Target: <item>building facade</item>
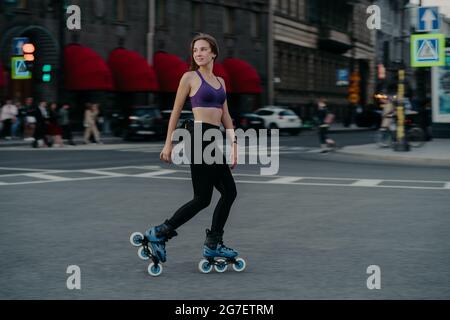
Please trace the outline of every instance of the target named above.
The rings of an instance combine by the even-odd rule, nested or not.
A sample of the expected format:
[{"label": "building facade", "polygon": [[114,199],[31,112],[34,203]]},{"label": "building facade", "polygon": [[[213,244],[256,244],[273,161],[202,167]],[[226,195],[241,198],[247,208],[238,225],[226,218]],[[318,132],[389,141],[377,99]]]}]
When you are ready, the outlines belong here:
[{"label": "building facade", "polygon": [[377,82],[376,91],[392,95],[396,93],[398,81],[398,71],[400,67],[405,70],[406,86],[406,95],[411,96],[413,92],[417,90],[416,71],[411,67],[410,54],[410,36],[413,30],[415,7],[408,5],[408,0],[397,1],[393,0],[378,0],[374,3],[381,8],[381,29],[376,31],[376,62],[378,71],[377,74]]},{"label": "building facade", "polygon": [[[95,99],[109,108],[130,100],[130,93],[126,94],[96,90],[87,90],[72,92],[65,87],[63,78],[64,50],[70,44],[79,44],[92,50],[106,62],[110,54],[114,49],[122,47],[140,54],[152,66],[154,52],[166,52],[177,56],[188,64],[190,58],[189,47],[192,37],[199,32],[211,34],[218,40],[220,50],[219,62],[226,58],[237,58],[245,60],[258,72],[263,89],[267,82],[266,68],[267,58],[267,0],[136,0],[132,1],[122,0],[0,0],[0,50],[2,65],[9,80],[2,92],[3,96],[22,100],[25,96],[34,96],[36,100],[54,101],[69,100],[80,107],[87,101]],[[10,80],[12,40],[17,37],[27,37],[36,45],[36,61],[32,80]],[[231,105],[237,110],[255,109],[265,98],[263,94],[230,94]],[[136,103],[156,102],[161,104],[162,109],[172,108],[175,92],[170,93],[134,94],[132,101]],[[77,5],[81,10],[81,30],[69,30],[66,25],[67,20],[72,15],[65,11],[69,5]],[[51,64],[53,77],[50,83],[40,82],[39,71],[43,64]]]},{"label": "building facade", "polygon": [[[64,49],[71,44],[79,44],[89,48],[105,61],[113,50],[119,47],[125,47],[145,56],[147,51],[148,13],[148,0],[129,1],[123,0],[106,1],[74,0],[67,1],[59,0],[41,0],[37,1],[23,0],[1,0],[0,5],[0,47],[1,61],[8,80],[7,86],[3,90],[3,95],[15,99],[22,100],[26,97],[33,96],[36,102],[41,101],[70,101],[74,106],[75,117],[80,121],[83,113],[84,103],[88,101],[96,101],[100,102],[104,110],[110,110],[113,106],[115,97],[113,92],[96,90],[71,91],[66,89],[64,82]],[[11,50],[13,39],[18,37],[27,37],[35,45],[36,51],[33,72],[33,80],[11,80]],[[81,28],[69,30],[66,23],[72,13],[66,10],[71,5],[76,5],[80,8]],[[43,82],[41,78],[41,69],[44,64],[51,65],[51,82]]]},{"label": "building facade", "polygon": [[[156,0],[156,13],[154,45],[155,51],[169,52],[178,56],[184,61],[189,62],[190,56],[190,41],[199,32],[211,34],[217,39],[220,51],[217,62],[222,62],[228,58],[238,58],[246,61],[257,71],[263,89],[261,94],[228,94],[228,104],[233,114],[256,109],[267,99],[266,90],[268,81],[267,68],[267,36],[269,31],[267,25],[269,0],[194,0],[190,1],[170,0]],[[163,108],[171,108],[175,93],[167,94],[163,102]]]},{"label": "building facade", "polygon": [[375,52],[374,32],[369,30],[366,26],[367,15],[366,10],[371,1],[353,1],[337,0],[333,1],[319,0],[274,0],[273,36],[273,60],[274,86],[273,103],[279,105],[287,105],[294,109],[304,118],[309,118],[313,115],[315,101],[320,97],[324,97],[339,119],[346,117],[349,103],[349,85],[338,85],[337,73],[341,70],[349,75],[356,72],[360,79],[359,84],[359,97],[357,104],[371,104],[375,86],[374,80]]}]

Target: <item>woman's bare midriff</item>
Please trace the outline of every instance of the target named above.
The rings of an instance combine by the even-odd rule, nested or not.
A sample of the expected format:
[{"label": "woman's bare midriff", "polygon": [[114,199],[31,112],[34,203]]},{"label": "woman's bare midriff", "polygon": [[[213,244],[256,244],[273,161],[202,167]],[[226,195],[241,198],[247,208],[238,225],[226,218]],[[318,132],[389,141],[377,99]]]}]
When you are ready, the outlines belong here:
[{"label": "woman's bare midriff", "polygon": [[219,126],[221,125],[222,113],[223,113],[222,109],[218,108],[195,107],[197,108],[192,108],[192,109],[194,116],[195,121],[199,121],[209,123],[214,125]]}]

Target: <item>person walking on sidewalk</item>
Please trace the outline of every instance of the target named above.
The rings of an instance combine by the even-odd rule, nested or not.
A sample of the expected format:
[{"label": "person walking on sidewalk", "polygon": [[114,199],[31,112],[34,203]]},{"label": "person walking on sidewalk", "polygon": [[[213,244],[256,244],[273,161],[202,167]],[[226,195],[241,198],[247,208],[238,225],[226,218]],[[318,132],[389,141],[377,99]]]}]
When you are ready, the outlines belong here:
[{"label": "person walking on sidewalk", "polygon": [[[191,154],[190,168],[194,195],[193,199],[183,205],[174,213],[172,217],[161,224],[150,228],[144,233],[151,245],[154,253],[162,263],[166,261],[165,242],[178,234],[176,230],[191,219],[210,204],[214,187],[220,192],[221,197],[215,208],[212,218],[211,230],[207,228],[203,251],[204,258],[222,257],[232,259],[237,256],[239,252],[225,246],[223,242],[224,227],[228,218],[231,207],[237,195],[236,185],[224,155],[219,155],[222,159],[222,163],[206,164],[202,156],[202,162],[198,164],[193,162],[197,133],[202,134],[209,129],[219,130],[222,122],[231,140],[231,170],[237,166],[237,142],[232,121],[227,104],[225,84],[223,79],[213,74],[213,65],[219,54],[217,42],[212,36],[205,34],[199,34],[192,39],[191,46],[191,68],[181,78],[169,122],[166,141],[160,156],[161,161],[171,163],[172,146],[172,134],[176,128],[177,123],[186,98],[190,97],[195,122],[188,122],[188,129],[191,136]],[[201,154],[210,141],[204,141],[200,136],[201,146],[197,146]]]},{"label": "person walking on sidewalk", "polygon": [[47,129],[48,127],[48,134],[52,137],[53,141],[53,145],[56,147],[64,147],[64,144],[62,139],[62,135],[63,131],[58,122],[58,109],[57,111],[58,106],[56,102],[52,102],[48,111],[49,118],[48,123]]},{"label": "person walking on sidewalk", "polygon": [[94,143],[102,143],[100,140],[100,134],[97,127],[97,123],[98,109],[95,105],[91,103],[87,103],[85,112],[84,117],[84,125],[85,129],[84,134],[84,143],[86,144],[90,144],[89,138],[93,133],[94,137]]},{"label": "person walking on sidewalk", "polygon": [[335,141],[328,137],[328,130],[330,126],[334,119],[334,115],[328,111],[325,99],[322,96],[317,103],[317,107],[316,114],[318,121],[318,130],[320,145],[322,149],[326,149],[331,146],[331,147],[335,145]]},{"label": "person walking on sidewalk", "polygon": [[8,99],[1,109],[1,111],[0,118],[3,124],[2,132],[1,136],[3,136],[6,140],[10,140],[11,139],[12,131],[12,127],[15,122],[16,122],[18,113],[17,107],[12,103],[12,100]]},{"label": "person walking on sidewalk", "polygon": [[37,120],[35,116],[35,110],[34,101],[32,97],[29,97],[25,99],[25,103],[24,107],[25,111],[24,136],[24,141],[28,141],[33,142],[36,128]]},{"label": "person walking on sidewalk", "polygon": [[74,141],[73,140],[72,130],[71,129],[70,116],[69,109],[70,111],[70,106],[68,103],[64,103],[60,109],[59,112],[59,122],[63,132],[63,139],[67,140],[68,141],[70,145],[74,146],[76,145]]},{"label": "person walking on sidewalk", "polygon": [[48,121],[47,106],[47,102],[43,101],[37,107],[33,106],[31,110],[31,115],[35,120],[36,126],[34,132],[34,140],[32,145],[34,148],[45,147],[51,147],[51,145],[47,138],[47,127]]}]

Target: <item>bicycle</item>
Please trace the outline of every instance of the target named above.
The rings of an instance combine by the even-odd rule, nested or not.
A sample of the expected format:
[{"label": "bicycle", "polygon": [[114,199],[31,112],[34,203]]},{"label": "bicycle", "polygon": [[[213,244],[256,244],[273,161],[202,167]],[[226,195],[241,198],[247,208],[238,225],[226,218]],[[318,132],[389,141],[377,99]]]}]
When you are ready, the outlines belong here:
[{"label": "bicycle", "polygon": [[[406,119],[404,124],[405,130],[406,140],[411,147],[417,148],[422,147],[426,140],[424,131],[419,127],[410,119]],[[396,141],[396,132],[397,128],[395,119],[388,128],[382,126],[375,135],[375,142],[378,147],[383,148],[388,147],[392,147],[394,142]]]}]

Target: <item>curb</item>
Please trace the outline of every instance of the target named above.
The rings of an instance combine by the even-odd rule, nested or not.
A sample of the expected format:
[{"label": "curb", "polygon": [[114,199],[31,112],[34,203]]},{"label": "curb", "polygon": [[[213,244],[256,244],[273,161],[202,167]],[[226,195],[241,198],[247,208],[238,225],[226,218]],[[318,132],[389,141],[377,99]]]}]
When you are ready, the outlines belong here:
[{"label": "curb", "polygon": [[[14,140],[5,143],[4,141],[0,142],[0,149],[6,147],[15,147],[30,146],[31,149],[31,141],[25,141],[21,140],[14,141]],[[123,142],[122,138],[114,137],[104,137],[100,140],[107,144],[112,143]],[[78,145],[84,145],[84,141],[82,137],[74,137],[74,142]]]},{"label": "curb", "polygon": [[418,158],[396,155],[382,155],[362,153],[357,152],[353,151],[346,151],[344,146],[344,148],[336,151],[337,153],[354,156],[374,160],[384,160],[391,161],[406,162],[425,165],[425,164],[432,165],[441,165],[450,166],[450,160],[439,159],[431,158]]},{"label": "curb", "polygon": [[328,133],[338,133],[336,134],[343,133],[362,132],[374,131],[378,129],[370,128],[355,128],[353,129],[330,129],[329,128]]}]

